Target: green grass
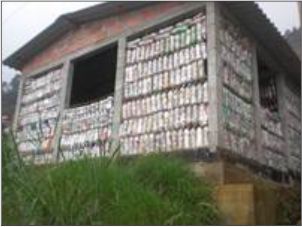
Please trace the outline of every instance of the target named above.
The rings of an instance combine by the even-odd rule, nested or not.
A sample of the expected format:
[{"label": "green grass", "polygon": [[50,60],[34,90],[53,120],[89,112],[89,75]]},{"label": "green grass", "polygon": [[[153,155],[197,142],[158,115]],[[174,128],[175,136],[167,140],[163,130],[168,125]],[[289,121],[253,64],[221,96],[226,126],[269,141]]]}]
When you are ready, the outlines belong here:
[{"label": "green grass", "polygon": [[2,221],[4,225],[204,225],[219,224],[218,214],[211,196],[212,188],[204,181],[196,177],[183,160],[159,155],[153,155],[143,156],[133,160],[125,162],[118,159],[112,162],[104,158],[91,159],[87,158],[77,161],[69,161],[58,165],[45,167],[25,166],[19,162],[11,143],[7,138],[3,138],[3,158]]}]

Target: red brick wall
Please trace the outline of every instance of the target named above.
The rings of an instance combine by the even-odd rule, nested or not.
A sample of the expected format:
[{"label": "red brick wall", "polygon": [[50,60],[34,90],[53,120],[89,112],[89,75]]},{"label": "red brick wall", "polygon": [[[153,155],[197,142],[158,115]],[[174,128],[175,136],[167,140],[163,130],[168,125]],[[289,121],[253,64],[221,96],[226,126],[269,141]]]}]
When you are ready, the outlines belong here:
[{"label": "red brick wall", "polygon": [[71,53],[99,42],[111,36],[117,35],[122,32],[128,27],[134,27],[146,22],[146,21],[155,19],[164,13],[177,8],[181,8],[185,2],[161,2],[161,3],[125,13],[117,16],[91,22],[84,24],[62,36],[61,38],[52,44],[42,52],[31,59],[22,69],[22,73],[27,73],[52,62],[58,60]]}]

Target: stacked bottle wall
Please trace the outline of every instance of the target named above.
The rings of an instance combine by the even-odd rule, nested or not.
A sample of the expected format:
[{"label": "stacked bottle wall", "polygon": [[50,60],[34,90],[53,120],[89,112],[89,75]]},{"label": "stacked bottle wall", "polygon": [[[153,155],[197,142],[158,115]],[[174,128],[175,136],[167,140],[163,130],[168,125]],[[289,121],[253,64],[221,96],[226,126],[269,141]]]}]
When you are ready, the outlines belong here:
[{"label": "stacked bottle wall", "polygon": [[120,136],[123,147],[123,152],[127,154],[156,151],[160,150],[165,151],[195,149],[208,146],[208,85],[206,77],[206,20],[205,13],[200,13],[192,17],[181,21],[175,24],[156,31],[135,40],[128,42],[127,48],[122,117],[122,124],[120,128]]},{"label": "stacked bottle wall", "polygon": [[277,170],[286,171],[287,167],[285,147],[284,137],[282,132],[281,123],[281,117],[279,113],[277,96],[276,77],[273,75],[263,83],[259,85],[260,90],[261,110],[261,122],[262,144],[263,160],[263,164],[264,164]]},{"label": "stacked bottle wall", "polygon": [[113,96],[106,97],[107,98],[91,104],[74,108],[64,110],[62,125],[62,133],[60,143],[60,147],[59,152],[61,152],[60,158],[72,159],[84,154],[94,156],[105,155],[105,152],[109,150],[109,139],[111,134],[111,130],[113,111]]},{"label": "stacked bottle wall", "polygon": [[300,95],[296,94],[290,87],[286,86],[286,90],[285,94],[287,114],[287,125],[286,130],[288,134],[289,142],[290,153],[289,162],[289,169],[295,172],[301,172],[301,116],[301,102]]},{"label": "stacked bottle wall", "polygon": [[51,151],[52,151],[51,143],[54,135],[59,113],[59,100],[62,81],[61,68],[60,69],[56,69],[37,77],[26,78],[24,84],[18,121],[16,138],[18,146],[19,152],[25,156],[30,157],[34,156],[36,162],[43,162],[52,157]]},{"label": "stacked bottle wall", "polygon": [[227,149],[247,158],[256,159],[255,150],[255,131],[253,114],[254,112],[253,99],[252,56],[251,45],[249,40],[242,33],[238,28],[225,18],[221,19],[221,26],[219,33],[221,59],[220,70],[219,74],[221,75],[223,83],[222,99],[223,121],[224,126],[223,139],[223,143]]}]

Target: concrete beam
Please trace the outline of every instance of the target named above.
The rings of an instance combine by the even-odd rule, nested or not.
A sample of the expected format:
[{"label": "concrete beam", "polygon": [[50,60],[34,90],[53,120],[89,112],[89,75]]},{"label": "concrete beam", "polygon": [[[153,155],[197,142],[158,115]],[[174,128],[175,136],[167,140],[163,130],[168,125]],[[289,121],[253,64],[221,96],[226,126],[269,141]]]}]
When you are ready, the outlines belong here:
[{"label": "concrete beam", "polygon": [[40,67],[35,70],[32,71],[32,72],[25,74],[24,73],[24,77],[28,78],[36,76],[40,74],[44,74],[57,68],[58,68],[62,67],[65,61],[64,58],[63,60],[59,60],[51,63],[47,65]]},{"label": "concrete beam", "polygon": [[152,31],[153,30],[163,27],[178,21],[179,20],[184,19],[185,17],[193,15],[193,14],[198,12],[206,6],[206,2],[188,2],[191,4],[187,4],[182,7],[182,8],[178,9],[174,9],[168,12],[162,14],[161,16],[154,20],[147,21],[141,25],[133,28],[127,28],[125,32],[125,36],[129,39],[135,38],[141,35]]}]

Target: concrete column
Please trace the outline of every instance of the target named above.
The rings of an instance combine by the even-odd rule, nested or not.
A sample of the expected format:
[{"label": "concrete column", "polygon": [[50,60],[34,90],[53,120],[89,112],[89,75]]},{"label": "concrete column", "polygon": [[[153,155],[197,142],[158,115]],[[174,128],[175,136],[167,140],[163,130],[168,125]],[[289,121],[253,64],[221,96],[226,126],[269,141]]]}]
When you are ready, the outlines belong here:
[{"label": "concrete column", "polygon": [[253,94],[252,92],[253,97],[254,115],[255,138],[256,148],[256,160],[261,160],[263,157],[262,146],[262,142],[261,121],[260,114],[261,109],[259,89],[259,78],[258,67],[257,52],[257,48],[255,43],[253,43],[252,52],[252,68],[253,90],[252,88]]},{"label": "concrete column", "polygon": [[122,111],[123,86],[124,80],[125,57],[126,45],[126,39],[127,38],[123,37],[119,39],[118,44],[117,64],[116,73],[115,83],[114,100],[114,112],[112,122],[112,132],[111,136],[112,140],[111,152],[113,152],[118,148],[119,144],[119,128],[121,123]]},{"label": "concrete column", "polygon": [[62,80],[62,85],[60,95],[59,110],[57,124],[55,129],[55,133],[52,145],[53,149],[53,160],[58,162],[59,158],[59,145],[62,129],[62,124],[63,112],[66,106],[66,102],[70,95],[71,81],[70,81],[72,77],[71,71],[73,67],[71,65],[70,61],[66,61],[63,66],[61,76],[63,77]]},{"label": "concrete column", "polygon": [[73,65],[70,61],[68,64],[69,64],[68,69],[66,81],[66,85],[63,87],[67,90],[64,91],[65,97],[62,97],[62,101],[64,105],[64,109],[69,108],[70,106],[71,91],[72,87],[73,80],[74,64]]},{"label": "concrete column", "polygon": [[23,89],[25,81],[25,75],[20,75],[20,79],[18,91],[16,104],[15,108],[14,117],[13,121],[12,130],[15,136],[16,129],[17,130],[19,114],[20,112],[21,102],[23,94]]},{"label": "concrete column", "polygon": [[217,148],[222,146],[223,127],[222,122],[222,81],[221,76],[219,71],[221,62],[219,55],[220,51],[219,46],[219,17],[220,19],[219,11],[219,7],[218,3],[214,2],[206,2],[207,26],[207,41],[208,63],[208,77],[209,99],[209,133],[210,151],[215,152]]}]

